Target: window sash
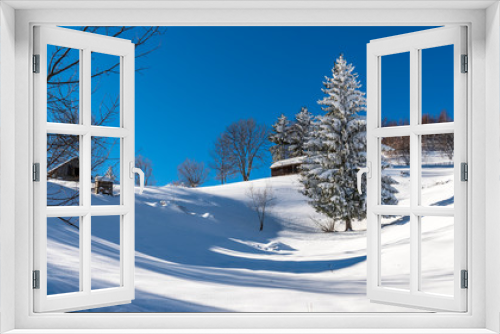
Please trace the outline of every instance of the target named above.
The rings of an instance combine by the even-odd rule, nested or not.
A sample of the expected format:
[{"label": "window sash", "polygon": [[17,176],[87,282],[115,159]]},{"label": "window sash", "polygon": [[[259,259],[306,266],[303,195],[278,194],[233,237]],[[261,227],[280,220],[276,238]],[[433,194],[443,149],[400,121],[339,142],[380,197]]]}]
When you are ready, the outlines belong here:
[{"label": "window sash", "polygon": [[[66,312],[131,302],[135,295],[134,282],[134,225],[135,221],[134,188],[134,177],[129,175],[134,162],[134,61],[134,45],[126,40],[62,28],[38,26],[34,28],[34,53],[40,55],[40,73],[34,74],[34,161],[40,163],[40,181],[34,183],[34,261],[33,270],[39,270],[40,276],[39,289],[33,289],[35,312]],[[79,237],[79,270],[80,292],[47,295],[47,217],[79,217],[80,222]],[[47,122],[47,45],[52,45],[79,50],[79,85],[80,89],[79,104],[79,124],[66,124]],[[80,178],[79,185],[79,206],[47,206],[47,134],[75,135],[79,137]],[[91,52],[98,52],[120,56],[120,127],[92,126],[91,121]],[[111,216],[120,215],[120,287],[92,290],[91,263],[92,216]],[[118,138],[120,142],[120,194],[121,204],[117,206],[95,206],[91,204],[91,140],[93,136]]]},{"label": "window sash", "polygon": [[[372,165],[372,177],[368,179],[367,195],[368,243],[368,280],[367,289],[369,300],[432,310],[458,311],[463,312],[467,310],[467,290],[461,288],[461,270],[467,269],[467,182],[461,182],[460,173],[460,162],[467,162],[467,135],[466,118],[467,102],[466,75],[460,73],[461,55],[467,53],[465,40],[466,36],[466,27],[455,26],[439,28],[371,41],[367,48],[367,97],[367,159]],[[419,219],[424,215],[454,217],[454,285],[452,298],[421,292],[419,285],[421,278],[420,256],[421,252],[420,225]],[[454,45],[454,123],[421,124],[421,50],[445,45]],[[418,205],[421,191],[421,135],[454,133],[454,185],[455,205],[451,208],[443,208]],[[381,286],[381,254],[382,250],[380,220],[381,214],[410,216],[410,283],[409,292]],[[381,115],[381,57],[402,52],[410,52],[410,126],[381,127]],[[379,201],[381,190],[381,137],[410,136],[410,206],[400,207],[380,205]]]}]

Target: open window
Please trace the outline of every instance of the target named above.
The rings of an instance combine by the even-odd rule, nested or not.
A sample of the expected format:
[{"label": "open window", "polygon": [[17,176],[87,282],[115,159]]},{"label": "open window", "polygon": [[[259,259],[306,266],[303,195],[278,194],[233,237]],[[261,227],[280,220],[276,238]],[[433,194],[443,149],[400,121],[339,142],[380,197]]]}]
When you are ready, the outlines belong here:
[{"label": "open window", "polygon": [[[33,67],[34,77],[34,182],[34,236],[34,312],[69,311],[126,303],[134,299],[134,186],[135,181],[134,154],[134,44],[126,40],[55,27],[35,27]],[[96,96],[95,85],[101,85],[114,98],[107,105],[103,102],[108,96]],[[107,61],[116,80],[107,79],[111,73],[101,73],[99,65]],[[64,273],[56,273],[50,268],[55,262],[65,267]],[[91,192],[108,195],[103,202],[92,199]],[[114,261],[100,262],[103,253]],[[96,159],[95,150],[104,150],[105,154]],[[103,231],[114,236],[102,236]],[[104,229],[103,224],[112,225]],[[111,238],[113,243],[105,242]],[[55,57],[62,54],[66,57]]]},{"label": "open window", "polygon": [[[212,2],[203,8],[187,4],[181,8],[164,2],[152,7],[136,1],[134,6],[127,2],[107,3],[104,12],[100,3],[85,4],[43,1],[29,2],[8,1],[2,3],[2,113],[2,211],[2,252],[1,267],[2,294],[2,331],[17,330],[52,330],[62,328],[99,332],[129,328],[139,328],[133,332],[143,332],[153,328],[192,328],[194,323],[199,329],[243,331],[253,327],[322,329],[330,327],[340,329],[364,326],[358,331],[375,332],[385,328],[399,328],[403,331],[435,332],[441,328],[448,332],[472,331],[498,331],[498,276],[498,241],[498,178],[494,177],[498,160],[498,104],[499,78],[498,74],[499,16],[498,4],[493,2],[401,2],[390,5],[383,1],[374,1],[367,9],[348,1],[332,2],[319,8],[313,2],[300,6],[293,3],[279,3],[277,8],[264,8],[256,2],[240,9],[231,4],[218,6]],[[41,291],[31,289],[31,270],[40,269],[38,261],[33,267],[34,242],[33,219],[33,185],[37,191],[38,183],[30,183],[33,158],[33,80],[40,74],[31,74],[33,24],[100,25],[112,26],[140,24],[215,25],[355,25],[361,21],[368,26],[426,25],[433,26],[462,23],[468,27],[469,74],[467,80],[468,119],[476,121],[467,122],[469,157],[468,208],[468,230],[474,232],[467,235],[468,251],[467,268],[473,277],[469,283],[467,313],[407,314],[296,314],[253,315],[195,314],[153,316],[149,314],[140,315],[116,314],[33,314],[33,295]],[[458,132],[458,114],[454,126]],[[371,123],[377,129],[379,119]],[[410,299],[404,295],[397,302]],[[373,294],[371,300],[382,300]],[[375,275],[372,282],[379,286]]]},{"label": "open window", "polygon": [[[466,246],[467,194],[466,87],[467,67],[466,32],[464,27],[446,27],[370,41],[367,48],[367,123],[368,199],[367,203],[368,221],[368,296],[371,301],[402,305],[426,309],[452,311],[466,311],[466,291],[467,275]],[[442,181],[450,184],[451,193],[445,198],[429,200],[430,196],[421,178],[424,173],[434,172],[426,163],[426,159],[432,159],[433,146],[448,147],[451,172],[451,179]],[[385,205],[383,200],[384,188],[385,166],[396,162],[400,157],[405,159],[400,172],[408,177],[410,200],[398,205]],[[428,112],[428,100],[442,98],[436,90],[447,90],[452,97],[453,113],[434,116]],[[429,71],[450,68],[451,74],[444,76],[433,76],[434,91],[428,89]],[[395,88],[386,83],[386,78],[391,75],[398,78],[397,82],[402,83],[407,77],[407,83]],[[385,116],[391,108],[396,109],[399,116],[394,122],[388,122]],[[405,251],[394,254],[391,247],[404,244]],[[384,224],[388,216],[401,218],[390,224]],[[430,238],[428,231],[441,230]],[[405,229],[404,233],[393,233],[393,229]],[[432,254],[428,249],[440,249]]]}]

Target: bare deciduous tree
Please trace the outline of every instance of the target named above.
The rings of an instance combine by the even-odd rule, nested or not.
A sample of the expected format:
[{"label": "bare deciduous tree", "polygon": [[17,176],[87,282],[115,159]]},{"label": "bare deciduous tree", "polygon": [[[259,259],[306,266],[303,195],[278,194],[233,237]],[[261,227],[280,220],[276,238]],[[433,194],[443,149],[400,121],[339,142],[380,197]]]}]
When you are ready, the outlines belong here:
[{"label": "bare deciduous tree", "polygon": [[[151,160],[139,154],[139,155],[136,156],[135,161],[135,167],[139,168],[140,169],[144,172],[144,184],[145,186],[149,186],[156,185],[156,181],[153,174],[153,165]],[[136,176],[136,183],[138,186],[139,182],[139,178],[137,174]]]},{"label": "bare deciduous tree", "polygon": [[[439,136],[439,144],[440,150],[448,159],[452,160],[454,156],[454,135],[455,134],[451,133],[450,134],[446,134],[436,135]],[[437,122],[440,123],[449,122],[453,122],[453,117],[448,114],[447,110],[443,109],[445,110],[442,110],[438,118]]]},{"label": "bare deciduous tree", "polygon": [[260,226],[259,231],[263,230],[266,214],[272,207],[275,203],[276,198],[274,195],[272,187],[269,183],[263,188],[254,188],[252,183],[247,191],[247,195],[250,200],[249,204],[249,208],[253,210],[257,214],[259,221]]},{"label": "bare deciduous tree", "polygon": [[[61,47],[55,47],[48,53],[47,74],[47,100],[48,116],[51,122],[56,122],[77,124],[79,119],[79,98],[79,54],[77,50]],[[122,38],[128,34],[133,41],[136,51],[136,59],[144,57],[159,48],[159,43],[151,43],[155,37],[165,33],[166,28],[158,27],[95,27],[86,26],[81,29],[82,31]],[[104,125],[119,114],[119,96],[114,96],[102,101],[99,107],[99,113],[93,112],[93,125]],[[119,74],[120,61],[117,57],[116,63],[110,62],[92,67],[91,79],[95,79],[112,74]],[[143,71],[145,67],[137,67],[136,71]]]},{"label": "bare deciduous tree", "polygon": [[452,133],[450,134],[442,134],[441,137],[441,150],[442,154],[446,156],[449,160],[453,160],[454,154],[454,134]]},{"label": "bare deciduous tree", "polygon": [[264,163],[267,151],[266,145],[268,144],[268,131],[266,126],[261,124],[257,124],[253,118],[244,120],[240,120],[229,125],[226,129],[223,135],[227,138],[231,153],[230,155],[234,161],[244,181],[248,181],[252,170],[260,167],[259,163]]},{"label": "bare deciduous tree", "polygon": [[[81,116],[79,113],[81,100],[79,101],[80,80],[79,65],[80,59],[78,50],[62,47],[52,46],[48,51],[47,72],[47,120],[51,122],[62,123],[78,124]],[[136,50],[136,59],[144,57],[158,48],[159,44],[154,41],[155,37],[165,33],[166,28],[158,27],[93,27],[88,26],[80,28],[83,31],[116,37],[123,37],[132,39]],[[71,159],[79,156],[79,141],[78,136],[62,135],[48,135],[47,140],[47,170],[52,169]],[[112,138],[92,137],[91,163],[92,175],[102,172],[108,167],[118,165],[118,159],[111,157],[111,153],[118,141]],[[119,96],[111,96],[102,94],[93,96],[101,99],[99,104],[92,112],[92,125],[108,125],[119,116]],[[79,201],[78,185],[74,190],[55,186],[48,189],[47,199],[50,205],[73,205]],[[98,63],[92,69],[93,95],[100,89],[99,80],[105,76],[119,75],[119,58],[116,62]],[[146,68],[138,66],[136,71],[141,71]]]},{"label": "bare deciduous tree", "polygon": [[237,170],[235,160],[231,155],[231,146],[229,141],[225,134],[221,134],[214,143],[214,147],[210,153],[212,160],[209,166],[216,172],[216,179],[221,181],[221,185],[222,184],[226,183],[228,178],[233,176],[237,174]]},{"label": "bare deciduous tree", "polygon": [[187,159],[177,167],[178,175],[180,181],[184,183],[193,188],[197,187],[205,182],[208,176],[209,170],[205,166],[203,162],[198,162],[194,160]]}]

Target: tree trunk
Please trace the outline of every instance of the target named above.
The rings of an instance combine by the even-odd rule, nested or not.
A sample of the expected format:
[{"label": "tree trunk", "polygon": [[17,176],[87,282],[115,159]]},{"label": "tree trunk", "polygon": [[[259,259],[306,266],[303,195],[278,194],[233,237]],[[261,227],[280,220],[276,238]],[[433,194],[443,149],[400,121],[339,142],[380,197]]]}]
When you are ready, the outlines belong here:
[{"label": "tree trunk", "polygon": [[262,231],[263,230],[263,226],[264,224],[263,223],[265,222],[261,221],[260,222],[260,227],[259,231]]},{"label": "tree trunk", "polygon": [[348,219],[344,222],[346,223],[345,230],[346,231],[350,231],[354,230],[352,228],[352,221],[349,219]]}]

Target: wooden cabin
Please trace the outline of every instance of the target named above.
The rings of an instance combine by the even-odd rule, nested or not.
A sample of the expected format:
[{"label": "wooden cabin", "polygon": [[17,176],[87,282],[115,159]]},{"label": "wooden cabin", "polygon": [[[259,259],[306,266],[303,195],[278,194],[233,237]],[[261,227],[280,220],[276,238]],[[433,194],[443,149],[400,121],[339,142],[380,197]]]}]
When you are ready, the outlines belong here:
[{"label": "wooden cabin", "polygon": [[113,172],[113,169],[111,165],[108,169],[108,170],[104,176],[96,176],[95,179],[95,194],[104,194],[108,195],[113,196],[113,186],[115,178],[116,178]]},{"label": "wooden cabin", "polygon": [[277,176],[292,175],[300,173],[300,167],[306,157],[302,156],[301,157],[297,157],[281,160],[276,162],[271,165],[271,176],[273,177]]},{"label": "wooden cabin", "polygon": [[113,196],[113,180],[107,176],[103,176],[96,176],[95,179],[95,194],[103,194]]},{"label": "wooden cabin", "polygon": [[47,178],[52,179],[56,179],[66,181],[79,181],[79,157],[74,157],[58,165],[47,172]]}]

